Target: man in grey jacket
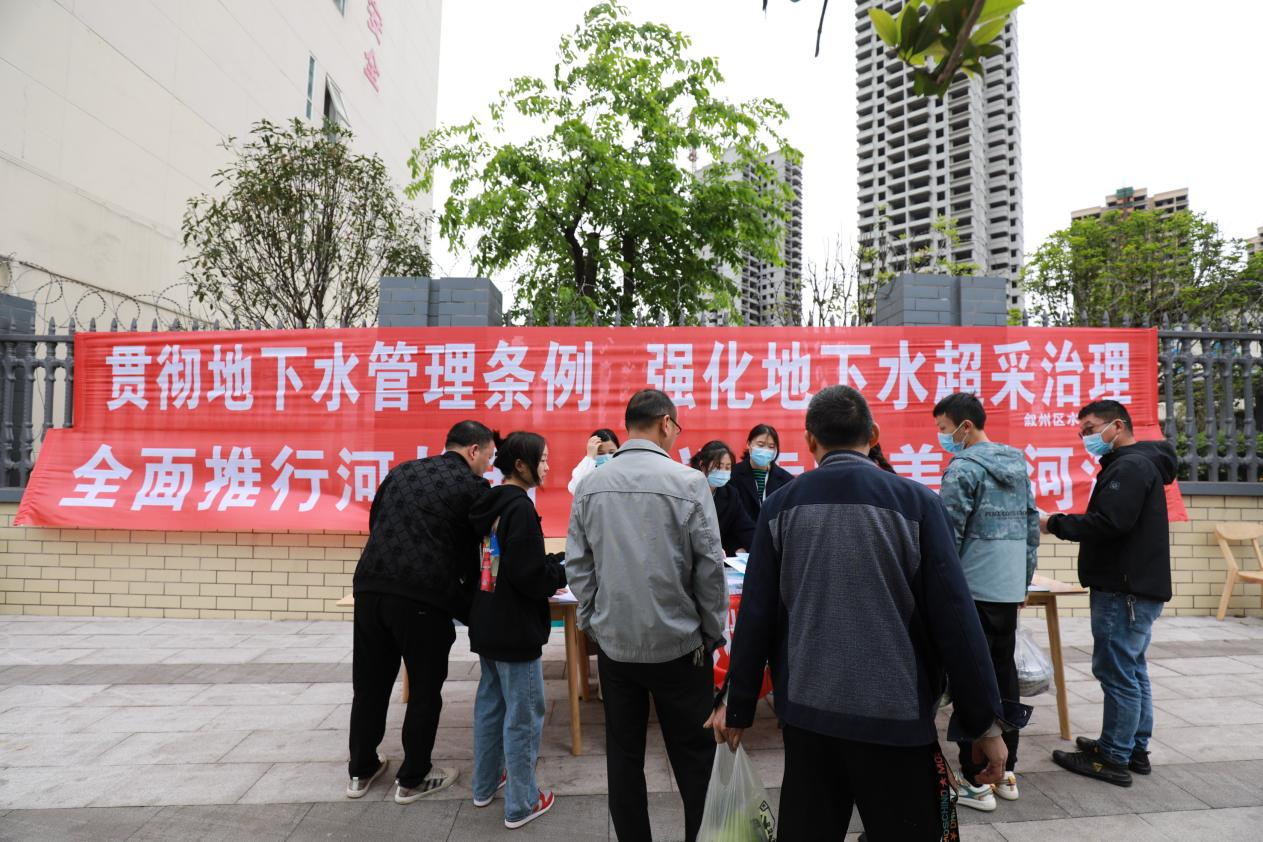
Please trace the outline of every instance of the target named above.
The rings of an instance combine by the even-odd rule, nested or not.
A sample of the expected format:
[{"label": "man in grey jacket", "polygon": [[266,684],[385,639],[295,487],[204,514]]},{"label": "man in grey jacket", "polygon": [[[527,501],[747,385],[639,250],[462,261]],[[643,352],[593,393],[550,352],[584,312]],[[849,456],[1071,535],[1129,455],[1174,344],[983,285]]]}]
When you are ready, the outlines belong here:
[{"label": "man in grey jacket", "polygon": [[650,696],[657,712],[667,752],[684,805],[686,842],[693,842],[700,826],[714,753],[714,740],[704,725],[714,706],[712,652],[721,644],[728,606],[724,559],[715,509],[705,476],[669,456],[680,431],[675,404],[663,392],[647,389],[631,397],[624,418],[629,438],[602,469],[583,478],[576,489],[567,539],[567,579],[578,601],[578,626],[596,640],[606,725],[609,808],[618,838],[624,842],[651,840],[644,763]]}]

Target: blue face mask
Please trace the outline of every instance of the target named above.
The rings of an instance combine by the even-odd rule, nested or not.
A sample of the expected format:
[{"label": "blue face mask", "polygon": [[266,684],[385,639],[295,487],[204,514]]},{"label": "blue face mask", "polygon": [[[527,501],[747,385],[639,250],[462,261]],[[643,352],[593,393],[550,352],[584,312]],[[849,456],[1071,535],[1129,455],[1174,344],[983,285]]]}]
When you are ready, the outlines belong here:
[{"label": "blue face mask", "polygon": [[955,433],[959,431],[961,425],[957,425],[959,426],[951,433],[938,432],[938,439],[940,447],[946,452],[950,454],[957,454],[961,452],[965,449],[965,444],[954,440]]},{"label": "blue face mask", "polygon": [[708,483],[713,487],[718,488],[722,487],[730,481],[731,472],[727,470],[713,470],[707,476]]},{"label": "blue face mask", "polygon": [[608,462],[612,459],[612,454],[598,454],[594,459],[596,467],[599,467]]},{"label": "blue face mask", "polygon": [[1088,453],[1099,458],[1109,454],[1113,451],[1114,447],[1113,441],[1109,442],[1104,441],[1101,433],[1094,433],[1083,437],[1083,444]]},{"label": "blue face mask", "polygon": [[766,468],[772,463],[776,456],[776,451],[768,448],[752,448],[750,452],[750,457],[753,464],[757,467],[762,468]]}]

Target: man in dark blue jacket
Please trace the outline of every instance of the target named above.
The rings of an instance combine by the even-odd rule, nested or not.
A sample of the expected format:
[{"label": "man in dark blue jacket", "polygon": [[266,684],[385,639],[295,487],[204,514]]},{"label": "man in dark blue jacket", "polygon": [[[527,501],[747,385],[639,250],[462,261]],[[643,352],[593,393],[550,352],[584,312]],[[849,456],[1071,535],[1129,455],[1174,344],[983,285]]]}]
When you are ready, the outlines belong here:
[{"label": "man in dark blue jacket", "polygon": [[[820,466],[766,499],[758,520],[733,641],[727,704],[711,718],[717,734],[734,749],[753,720],[765,662],[772,666],[776,711],[783,725],[785,760],[778,837],[786,842],[844,835],[855,805],[872,840],[939,840],[956,827],[946,764],[938,745],[935,717],[945,671],[951,682],[955,708],[948,738],[974,740],[974,760],[987,764],[976,780],[986,785],[1002,779],[1007,751],[1001,733],[1008,728],[985,638],[957,556],[951,527],[940,499],[922,485],[879,469],[867,456],[879,433],[864,397],[851,387],[832,386],[815,395],[806,414],[807,445]],[[1023,724],[1030,711],[1018,705],[1008,718]]]}]

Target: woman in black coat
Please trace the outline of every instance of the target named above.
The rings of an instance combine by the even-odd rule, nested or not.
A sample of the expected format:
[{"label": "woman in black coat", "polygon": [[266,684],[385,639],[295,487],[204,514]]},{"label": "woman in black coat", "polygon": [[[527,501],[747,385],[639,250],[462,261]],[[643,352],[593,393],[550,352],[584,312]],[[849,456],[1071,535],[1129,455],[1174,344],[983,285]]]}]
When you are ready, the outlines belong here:
[{"label": "woman in black coat", "polygon": [[747,438],[747,449],[742,460],[732,470],[731,483],[741,506],[751,520],[756,522],[764,499],[769,495],[792,480],[793,476],[775,463],[780,451],[779,435],[771,425],[759,424],[752,429]]},{"label": "woman in black coat", "polygon": [[724,442],[716,440],[706,443],[690,461],[690,466],[706,475],[713,497],[719,524],[722,545],[727,556],[732,557],[739,552],[746,552],[751,547],[755,525],[743,509],[731,484],[730,479],[734,460],[732,451]]}]

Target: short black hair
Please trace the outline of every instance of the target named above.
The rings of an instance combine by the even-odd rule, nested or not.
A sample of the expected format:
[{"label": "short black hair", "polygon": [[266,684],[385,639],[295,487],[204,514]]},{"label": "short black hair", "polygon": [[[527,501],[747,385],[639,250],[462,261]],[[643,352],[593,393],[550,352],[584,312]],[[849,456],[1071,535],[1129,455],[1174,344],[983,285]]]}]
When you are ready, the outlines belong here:
[{"label": "short black hair", "polygon": [[758,437],[764,435],[770,436],[773,440],[778,456],[780,451],[780,446],[779,435],[776,429],[770,425],[766,424],[757,424],[751,429],[746,438],[747,446],[743,453],[742,459],[746,459],[750,456],[749,442]]},{"label": "short black hair", "polygon": [[873,418],[869,406],[861,393],[852,387],[843,385],[835,385],[824,388],[813,397],[808,407],[806,417],[806,428],[824,448],[843,448],[867,446],[872,432]]},{"label": "short black hair", "polygon": [[1132,420],[1125,405],[1115,400],[1106,399],[1087,404],[1078,412],[1078,419],[1082,420],[1089,415],[1094,415],[1108,422],[1121,419],[1129,432],[1133,431]]},{"label": "short black hair", "polygon": [[471,420],[464,420],[456,424],[449,430],[445,442],[445,448],[450,449],[477,445],[486,447],[491,445],[495,437],[491,429],[479,422]]},{"label": "short black hair", "polygon": [[598,438],[604,442],[609,442],[613,444],[617,447],[620,446],[620,441],[617,435],[613,430],[606,428],[601,428],[593,431],[592,436]]},{"label": "short black hair", "polygon": [[690,467],[707,473],[720,462],[725,454],[735,461],[735,458],[731,449],[725,442],[718,440],[712,440],[703,445],[701,449],[689,460]]},{"label": "short black hair", "polygon": [[653,425],[656,420],[666,415],[677,421],[677,409],[670,397],[660,390],[652,389],[643,389],[631,397],[625,411],[625,426],[627,430],[641,430]]},{"label": "short black hair", "polygon": [[529,478],[533,484],[539,484],[540,480],[538,469],[546,447],[546,440],[540,434],[524,431],[516,431],[509,434],[507,438],[501,439],[497,433],[494,437],[497,451],[492,465],[506,477],[512,476],[520,459],[526,466],[530,474]]},{"label": "short black hair", "polygon": [[976,429],[983,430],[986,422],[986,414],[982,403],[974,393],[958,392],[941,399],[933,408],[932,415],[936,418],[945,415],[952,423],[958,427],[966,420],[970,421]]}]

